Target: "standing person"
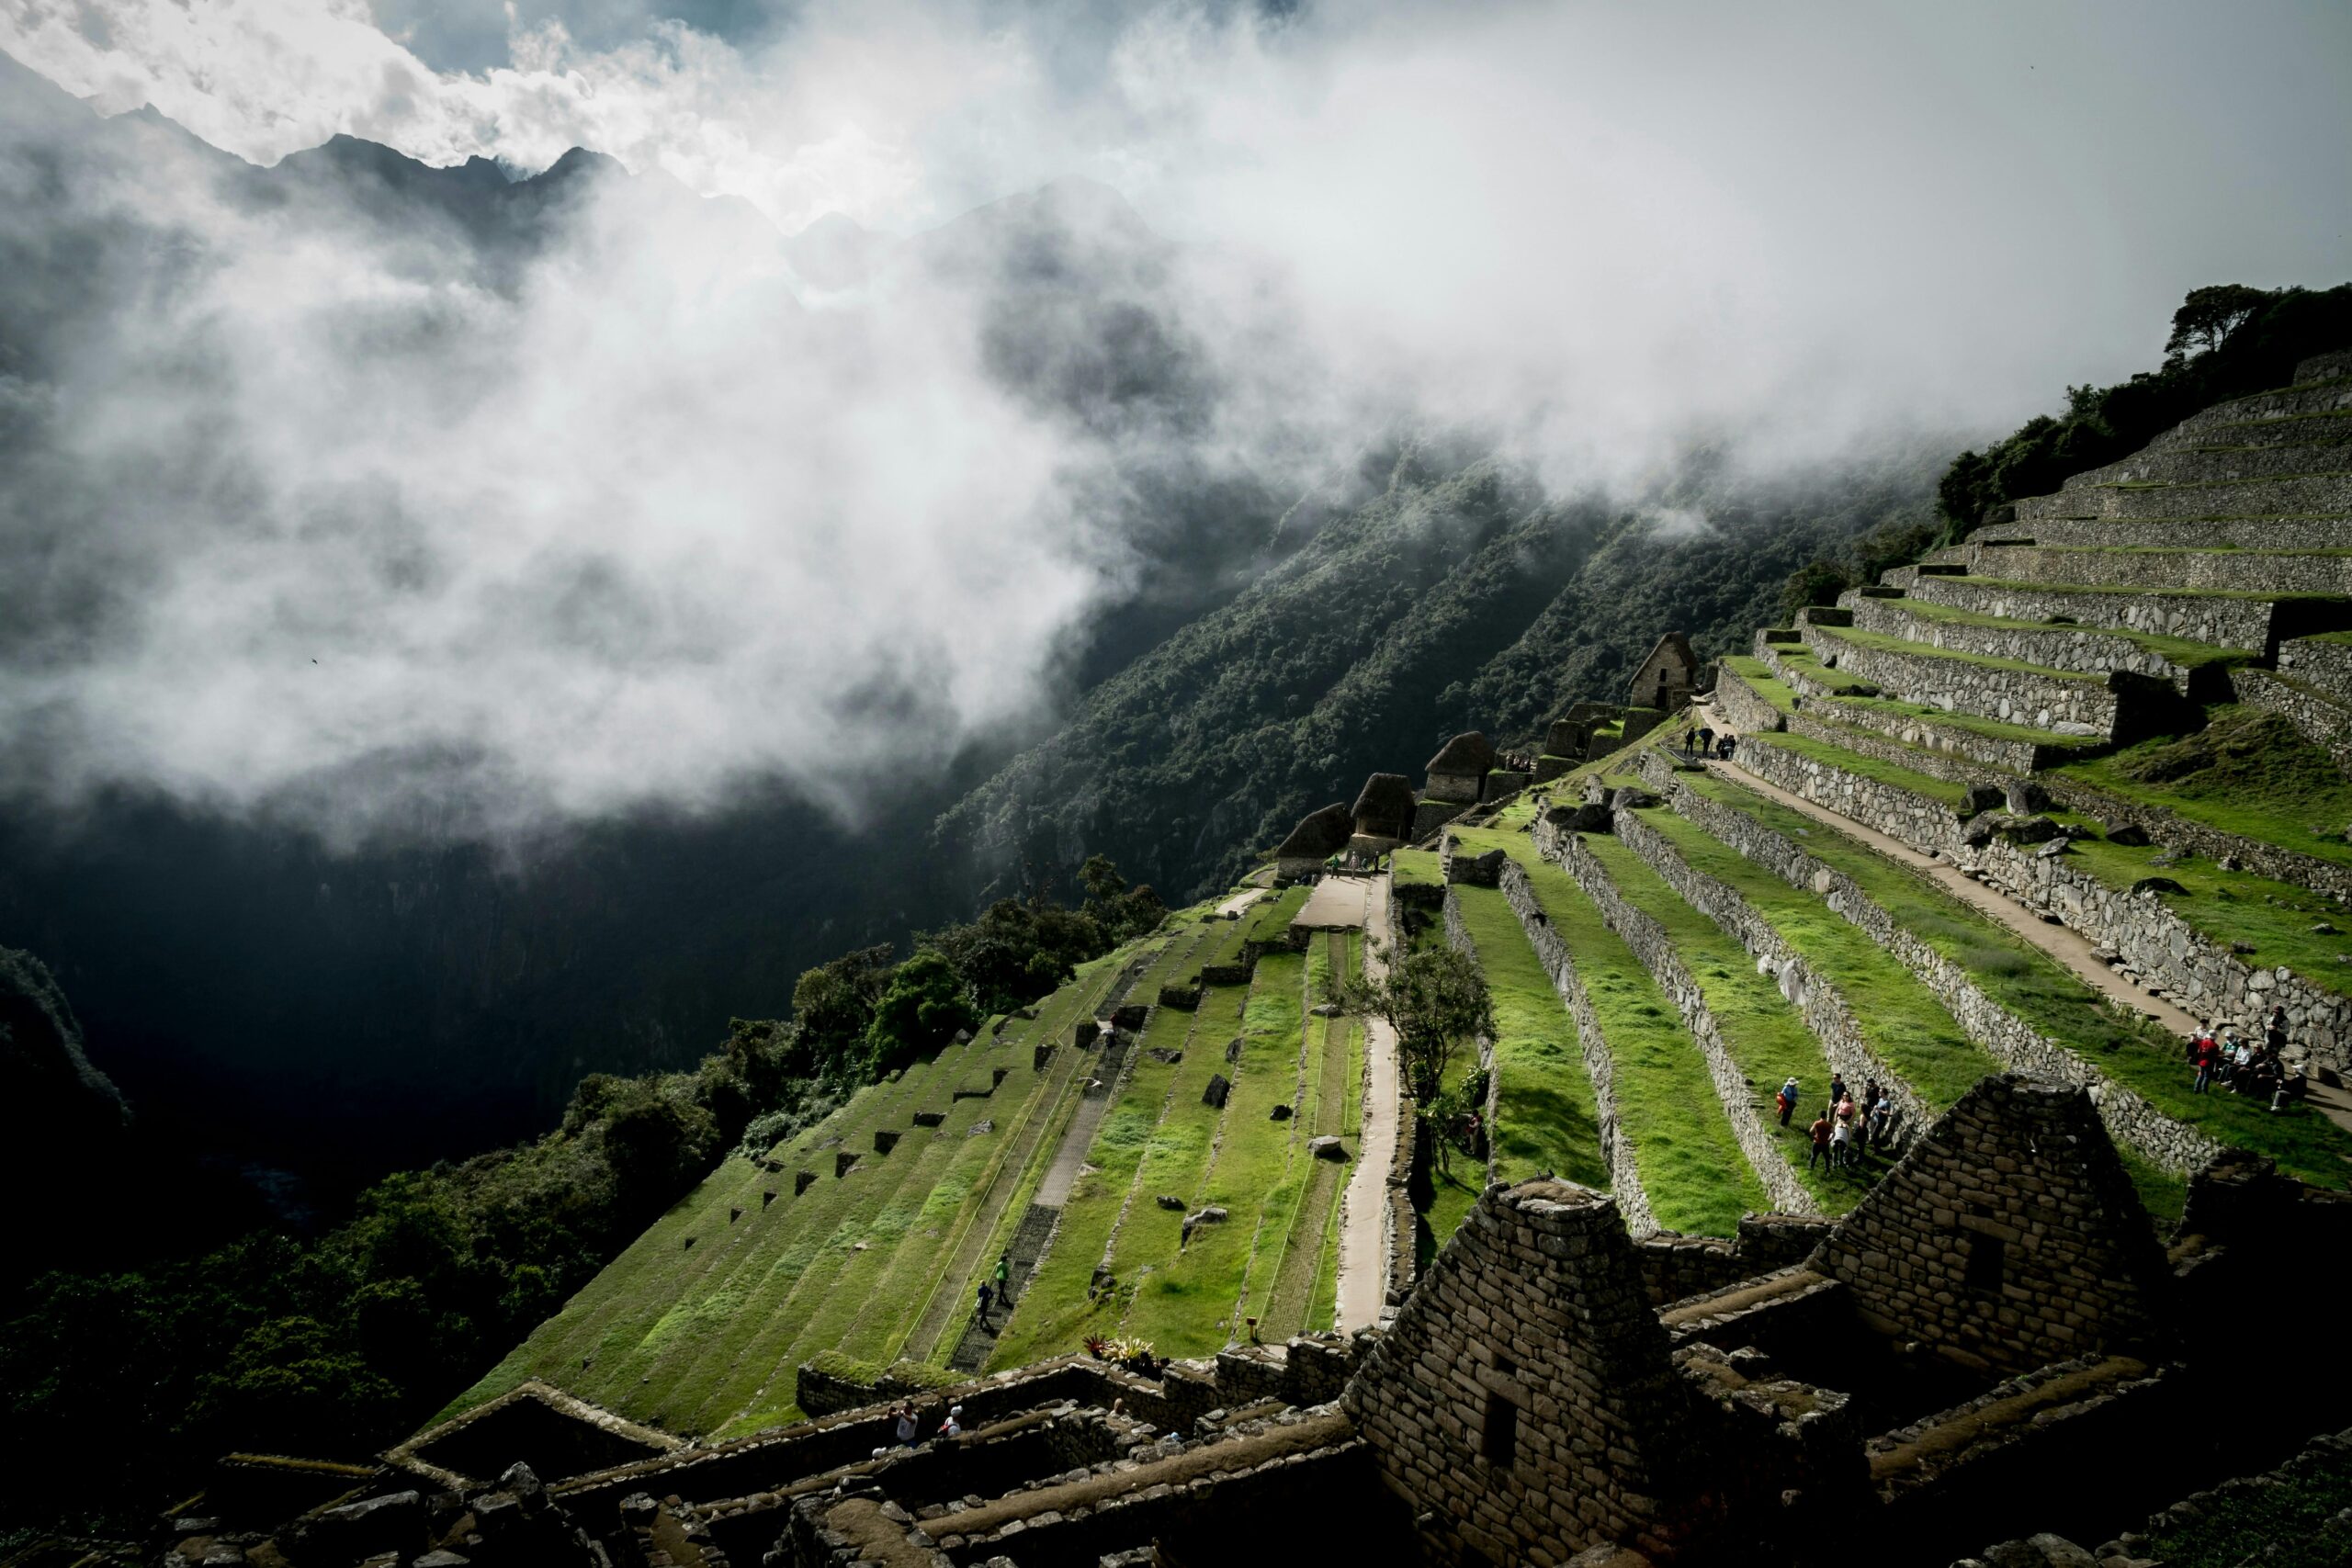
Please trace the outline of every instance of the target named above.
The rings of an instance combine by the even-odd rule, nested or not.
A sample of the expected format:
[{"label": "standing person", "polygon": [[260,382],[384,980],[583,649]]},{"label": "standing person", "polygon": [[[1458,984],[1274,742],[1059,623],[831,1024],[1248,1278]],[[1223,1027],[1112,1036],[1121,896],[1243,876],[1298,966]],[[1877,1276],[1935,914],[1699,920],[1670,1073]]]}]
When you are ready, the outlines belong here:
[{"label": "standing person", "polygon": [[991,1284],[986,1279],[978,1284],[977,1294],[978,1299],[977,1320],[984,1327],[988,1326],[993,1294]]},{"label": "standing person", "polygon": [[2209,1034],[2199,1040],[2195,1059],[2196,1076],[2193,1086],[2193,1093],[2210,1093],[2210,1085],[2220,1056],[2220,1048]]},{"label": "standing person", "polygon": [[902,1401],[894,1410],[894,1436],[899,1447],[912,1447],[917,1439],[919,1429],[911,1405]]},{"label": "standing person", "polygon": [[1004,1306],[1010,1307],[1012,1303],[1009,1280],[1009,1253],[1000,1256],[994,1273],[995,1292],[998,1302]]},{"label": "standing person", "polygon": [[2185,1061],[2193,1068],[2199,1055],[2201,1044],[2211,1035],[2211,1020],[2200,1019],[2197,1027],[2188,1038],[2185,1047]]},{"label": "standing person", "polygon": [[1786,1127],[1790,1125],[1794,1109],[1800,1099],[1799,1079],[1792,1074],[1781,1089],[1777,1097],[1780,1126]]},{"label": "standing person", "polygon": [[1711,726],[1702,725],[1698,731],[1700,744],[1702,754],[1712,749],[1714,734]]},{"label": "standing person", "polygon": [[948,1414],[939,1427],[937,1436],[944,1438],[958,1437],[963,1429],[961,1423],[962,1406],[957,1404],[950,1407]]},{"label": "standing person", "polygon": [[1849,1098],[1849,1090],[1840,1073],[1833,1072],[1833,1077],[1829,1090],[1829,1103],[1833,1108],[1840,1101]]},{"label": "standing person", "polygon": [[1830,1166],[1833,1170],[1840,1169],[1854,1162],[1853,1150],[1853,1131],[1850,1118],[1842,1118],[1836,1122],[1831,1131],[1830,1152]]},{"label": "standing person", "polygon": [[2288,1043],[2288,1015],[2283,1006],[2278,1006],[2268,1021],[2266,1032],[2266,1041],[2277,1054],[2283,1055]]},{"label": "standing person", "polygon": [[1836,1167],[1830,1145],[1833,1127],[1826,1111],[1808,1129],[1811,1145],[1808,1156],[1808,1171],[1825,1158],[1830,1158],[1833,1170]]},{"label": "standing person", "polygon": [[1883,1089],[1878,1098],[1872,1102],[1870,1125],[1871,1147],[1883,1148],[1893,1112],[1892,1100]]},{"label": "standing person", "polygon": [[1867,1080],[1863,1091],[1857,1102],[1861,1112],[1867,1116],[1882,1097],[1882,1087],[1877,1080]]}]

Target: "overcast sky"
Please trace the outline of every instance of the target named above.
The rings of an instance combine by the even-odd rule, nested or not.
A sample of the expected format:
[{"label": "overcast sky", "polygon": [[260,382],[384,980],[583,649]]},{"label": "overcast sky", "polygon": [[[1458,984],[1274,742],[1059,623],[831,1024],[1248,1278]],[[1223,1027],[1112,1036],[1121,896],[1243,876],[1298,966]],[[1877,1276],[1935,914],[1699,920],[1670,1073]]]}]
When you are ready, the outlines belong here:
[{"label": "overcast sky", "polygon": [[[1104,182],[1193,258],[1175,304],[1233,393],[1214,437],[1238,451],[1274,411],[1345,442],[1352,410],[1398,401],[1489,431],[1558,484],[1631,486],[1690,439],[1728,442],[1758,467],[1830,457],[1897,431],[1996,432],[2059,402],[2064,387],[2151,367],[2180,295],[2207,282],[2331,285],[2352,277],[2352,6],[2265,4],[1083,6],[918,0],[696,0],[683,9],[583,0],[0,0],[0,48],[109,114],[150,103],[207,141],[261,164],[346,131],[440,164],[484,154],[534,171],[577,144],[753,206],[787,234],[832,211],[901,234],[1067,175]],[[171,564],[103,659],[0,672],[0,710],[77,715],[93,770],[244,805],[379,746],[486,746],[531,800],[575,815],[650,798],[696,803],[811,755],[906,760],[820,701],[827,684],[906,652],[889,572],[936,559],[920,603],[934,742],[978,732],[1039,702],[1056,637],[1121,583],[1121,553],[1069,481],[1106,457],[991,392],[976,367],[973,324],[915,312],[814,336],[693,241],[658,242],[614,212],[514,302],[387,272],[359,250],[259,248],[175,318],[143,324],[159,365],[179,332],[243,345],[202,412],[240,420],[241,484],[284,512],[276,554],[177,521],[116,549]],[[247,633],[266,600],[318,592],[317,496],[365,490],[412,526],[432,585],[305,615],[298,641],[359,626],[366,696],[328,711],[290,684],[293,642]],[[557,547],[644,632],[588,662],[503,606]],[[111,361],[85,370],[77,452],[124,472],[166,386],[151,367]],[[498,353],[356,365],[343,328],[354,308],[431,310]],[[713,578],[795,610],[786,627],[713,598]],[[356,435],[324,387],[388,414]],[[508,694],[477,679],[493,625]],[[226,218],[211,225],[226,254],[255,237]]]}]

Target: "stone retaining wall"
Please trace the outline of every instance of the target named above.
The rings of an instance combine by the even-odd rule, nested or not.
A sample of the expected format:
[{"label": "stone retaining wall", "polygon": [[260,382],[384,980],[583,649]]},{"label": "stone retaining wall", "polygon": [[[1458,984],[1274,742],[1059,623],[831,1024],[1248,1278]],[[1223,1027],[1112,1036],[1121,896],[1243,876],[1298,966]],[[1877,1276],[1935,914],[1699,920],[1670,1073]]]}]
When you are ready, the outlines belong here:
[{"label": "stone retaining wall", "polygon": [[1720,669],[1712,701],[1714,711],[1734,727],[1736,734],[1782,730],[1786,715],[1761,694],[1736,671],[1726,666]]},{"label": "stone retaining wall", "polygon": [[[1792,715],[1785,726],[1786,732],[1859,752],[1910,770],[1953,782],[1971,783],[1986,779],[1988,770],[2027,773],[2078,754],[2068,750],[2026,742],[1996,739],[1950,727],[1928,725],[1914,715],[1842,705]],[[1835,722],[1819,714],[1836,714]],[[1877,731],[1887,739],[1878,739],[1868,731]]]},{"label": "stone retaining wall", "polygon": [[1837,1222],[1822,1214],[1749,1213],[1741,1217],[1736,1238],[1692,1236],[1663,1230],[1636,1243],[1637,1257],[1652,1306],[1662,1309],[1802,1262],[1812,1254]]},{"label": "stone retaining wall", "polygon": [[2322,472],[2301,476],[2232,482],[2093,486],[2017,502],[2019,523],[2030,524],[2044,517],[2090,516],[2118,518],[2150,518],[2345,513],[2352,511],[2352,475]]},{"label": "stone retaining wall", "polygon": [[2049,911],[2088,939],[2119,953],[2127,971],[2165,994],[2188,1012],[2244,1030],[2257,1029],[2274,1006],[2288,1008],[2292,1039],[2307,1047],[2314,1062],[2341,1070],[2352,1047],[2352,998],[2323,990],[2281,967],[2254,970],[2214,945],[2155,898],[2109,887],[2060,855],[2046,858],[1996,838],[1980,849],[1962,842],[1955,815],[1939,802],[1760,743],[1741,749],[1740,762],[1769,783],[1889,835],[1923,853],[1939,854],[1966,868],[1980,870],[1996,885],[2032,908]]},{"label": "stone retaining wall", "polygon": [[2272,554],[2250,551],[2084,550],[2038,546],[1982,546],[1972,550],[1971,575],[2029,582],[2284,593],[2301,592],[2342,593],[2352,591],[2352,556]]},{"label": "stone retaining wall", "polygon": [[1700,986],[1682,964],[1668,934],[1657,921],[1625,900],[1580,835],[1555,832],[1548,855],[1574,880],[1674,1003],[1704,1057],[1714,1089],[1743,1152],[1776,1210],[1799,1215],[1817,1213],[1819,1207],[1775,1146],[1759,1118],[1753,1092],[1729,1054]]},{"label": "stone retaining wall", "polygon": [[1612,1191],[1630,1233],[1637,1238],[1661,1229],[1649,1205],[1640,1179],[1630,1140],[1624,1136],[1614,1101],[1612,1061],[1600,1022],[1565,944],[1539,907],[1524,870],[1514,861],[1507,861],[1500,887],[1575,1023],[1581,1055],[1593,1087],[1601,1151],[1611,1176]]},{"label": "stone retaining wall", "polygon": [[2229,444],[2202,447],[2185,443],[2152,445],[2120,461],[2069,476],[2062,484],[2061,493],[2096,490],[2099,487],[2154,483],[2169,485],[2217,485],[2244,480],[2304,477],[2346,466],[2347,454],[2337,445],[2293,445],[2275,442],[2264,444]]},{"label": "stone retaining wall", "polygon": [[1920,615],[1904,602],[1848,592],[1839,602],[1851,610],[1856,628],[1953,651],[2081,671],[2121,671],[2165,680],[2185,695],[2189,692],[2190,672],[2130,638],[2080,626],[1986,626]]},{"label": "stone retaining wall", "polygon": [[2038,620],[2064,615],[2085,625],[2176,637],[2222,648],[2267,652],[2278,632],[2278,606],[2274,600],[2213,597],[2197,594],[2066,589],[1968,578],[1922,577],[1909,586],[1906,595],[1923,602],[2006,618]]},{"label": "stone retaining wall", "polygon": [[2352,721],[2343,704],[2295,679],[2282,677],[2263,670],[2238,671],[2234,682],[2239,700],[2283,716],[2308,739],[2326,750],[2340,768],[2352,773]]},{"label": "stone retaining wall", "polygon": [[1825,663],[1907,700],[1940,709],[2045,729],[2063,724],[2085,726],[2103,735],[2112,731],[2118,717],[2120,696],[2100,680],[2057,678],[1926,652],[1911,653],[1867,646],[1838,637],[1833,629],[1805,626],[1805,643]]},{"label": "stone retaining wall", "polygon": [[2352,518],[2328,517],[2186,518],[2169,519],[2044,518],[2024,525],[2014,523],[1984,526],[1970,536],[1969,544],[1990,544],[2004,538],[2029,539],[2040,545],[2104,547],[2155,546],[2196,548],[2320,549],[2352,547]]},{"label": "stone retaining wall", "polygon": [[1676,809],[1745,857],[1770,868],[1793,886],[1809,888],[1824,897],[1828,907],[1905,965],[1951,1013],[1966,1035],[2006,1066],[2041,1079],[2079,1084],[2088,1089],[2111,1135],[2168,1168],[2186,1175],[2219,1152],[2222,1145],[2189,1125],[2162,1112],[2060,1043],[2041,1034],[1980,990],[1962,968],[1903,927],[1854,880],[1815,859],[1787,838],[1682,785],[1670,798]]},{"label": "stone retaining wall", "polygon": [[2335,701],[2352,705],[2352,643],[2300,638],[2281,644],[2277,670]]},{"label": "stone retaining wall", "polygon": [[2062,775],[2052,775],[2037,780],[2062,807],[2104,822],[2129,821],[2142,827],[2158,844],[2218,862],[2233,858],[2251,874],[2352,899],[2352,869],[2261,840],[2247,838],[2184,818],[2165,808],[2115,796]]}]

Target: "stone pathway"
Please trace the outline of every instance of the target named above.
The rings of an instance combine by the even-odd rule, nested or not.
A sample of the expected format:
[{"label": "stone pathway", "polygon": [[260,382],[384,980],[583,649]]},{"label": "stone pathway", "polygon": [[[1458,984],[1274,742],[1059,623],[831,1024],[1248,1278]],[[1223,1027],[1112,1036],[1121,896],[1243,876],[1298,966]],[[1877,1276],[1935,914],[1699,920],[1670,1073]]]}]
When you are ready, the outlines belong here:
[{"label": "stone pathway", "polygon": [[1364,928],[1367,920],[1366,891],[1377,879],[1363,876],[1327,874],[1315,884],[1293,925],[1313,931]]},{"label": "stone pathway", "polygon": [[[1400,1118],[1398,1054],[1394,1030],[1383,1020],[1367,1019],[1366,1068],[1368,1080],[1357,1159],[1343,1193],[1337,1285],[1336,1326],[1342,1334],[1376,1324],[1386,1296],[1389,1235],[1386,1210],[1387,1186]],[[1390,942],[1389,878],[1385,874],[1370,879],[1347,879],[1363,889],[1367,966],[1379,971],[1371,947]]]},{"label": "stone pathway", "polygon": [[[2142,989],[2097,957],[2093,942],[2071,928],[2045,921],[2039,913],[1991,886],[1970,877],[1957,866],[1925,854],[1869,826],[1772,784],[1740,765],[1735,761],[1706,760],[1705,768],[1863,844],[1912,869],[2048,954],[2103,996],[2148,1017],[2184,1040],[2197,1026],[2199,1019],[2173,1003]],[[2313,1106],[2331,1120],[2352,1131],[2352,1095],[2313,1081],[2308,1095]],[[1721,728],[1723,721],[1708,709],[1699,707],[1700,722]]]},{"label": "stone pathway", "polygon": [[1218,906],[1217,911],[1219,915],[1236,915],[1263,895],[1263,888],[1251,887],[1236,894]]}]

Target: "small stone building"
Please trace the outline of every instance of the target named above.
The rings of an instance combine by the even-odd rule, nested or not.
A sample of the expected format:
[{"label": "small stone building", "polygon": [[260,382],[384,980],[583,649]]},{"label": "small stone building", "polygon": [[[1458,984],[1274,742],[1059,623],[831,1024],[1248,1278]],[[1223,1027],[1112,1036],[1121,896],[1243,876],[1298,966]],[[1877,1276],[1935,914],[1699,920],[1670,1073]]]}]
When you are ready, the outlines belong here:
[{"label": "small stone building", "polygon": [[1401,774],[1381,773],[1371,774],[1351,808],[1355,836],[1371,843],[1366,846],[1385,850],[1405,840],[1411,829],[1417,798],[1408,779]]},{"label": "small stone building", "polygon": [[1451,739],[1427,764],[1427,784],[1423,796],[1429,800],[1465,806],[1477,804],[1481,798],[1487,773],[1497,765],[1497,751],[1482,733],[1464,732]]},{"label": "small stone building", "polygon": [[1700,665],[1687,639],[1681,633],[1668,633],[1660,638],[1636,670],[1628,688],[1627,706],[1668,712],[1686,702],[1696,686]]},{"label": "small stone building", "polygon": [[1347,849],[1355,830],[1355,818],[1345,803],[1333,803],[1304,817],[1276,850],[1277,877],[1289,882],[1309,879],[1324,867],[1329,857]]}]

